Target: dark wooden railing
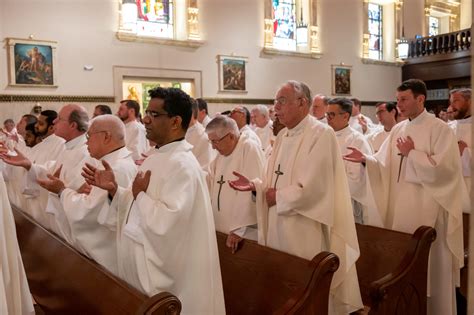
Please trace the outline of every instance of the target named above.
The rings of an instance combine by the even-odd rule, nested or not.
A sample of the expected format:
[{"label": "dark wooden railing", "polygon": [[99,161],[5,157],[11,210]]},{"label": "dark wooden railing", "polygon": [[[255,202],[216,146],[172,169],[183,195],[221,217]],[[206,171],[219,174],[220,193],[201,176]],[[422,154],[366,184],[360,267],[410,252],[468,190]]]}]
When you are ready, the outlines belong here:
[{"label": "dark wooden railing", "polygon": [[408,59],[434,55],[446,54],[470,49],[471,41],[471,32],[469,28],[455,32],[449,33],[415,39],[409,41],[409,48]]}]

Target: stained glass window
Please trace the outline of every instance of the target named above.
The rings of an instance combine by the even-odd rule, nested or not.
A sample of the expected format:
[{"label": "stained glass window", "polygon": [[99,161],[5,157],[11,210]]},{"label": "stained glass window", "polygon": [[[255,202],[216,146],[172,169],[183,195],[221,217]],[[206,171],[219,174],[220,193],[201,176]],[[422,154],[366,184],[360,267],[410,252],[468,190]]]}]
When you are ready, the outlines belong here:
[{"label": "stained glass window", "polygon": [[383,36],[382,32],[383,28],[383,13],[382,6],[374,3],[368,3],[368,16],[369,38],[369,58],[381,60],[383,57],[383,46],[382,48],[383,40]]},{"label": "stained glass window", "polygon": [[434,36],[439,34],[439,18],[431,16],[429,16],[429,36]]},{"label": "stained glass window", "polygon": [[173,0],[136,0],[138,17],[137,15],[137,34],[140,35],[160,37],[173,38]]},{"label": "stained glass window", "polygon": [[296,50],[296,7],[295,0],[272,0],[273,20],[273,46],[278,49],[291,50]]}]

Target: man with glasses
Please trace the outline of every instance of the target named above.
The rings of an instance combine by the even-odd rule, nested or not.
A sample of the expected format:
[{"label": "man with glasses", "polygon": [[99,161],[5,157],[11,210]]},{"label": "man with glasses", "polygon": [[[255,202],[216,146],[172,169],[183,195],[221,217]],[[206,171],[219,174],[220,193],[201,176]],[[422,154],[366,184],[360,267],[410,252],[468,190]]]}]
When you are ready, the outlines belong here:
[{"label": "man with glasses", "polygon": [[77,191],[86,183],[81,175],[82,167],[87,160],[93,163],[87,150],[85,134],[87,130],[89,117],[86,111],[81,105],[70,104],[63,107],[54,121],[54,131],[57,136],[62,138],[66,141],[64,150],[55,161],[49,161],[44,164],[35,163],[17,151],[18,155],[14,156],[3,154],[1,157],[6,163],[17,166],[24,167],[27,171],[28,186],[32,189],[39,189],[39,185],[45,189],[41,193],[47,192],[46,207],[38,211],[46,211],[46,215],[49,222],[44,222],[49,228],[68,242],[73,245],[71,231],[60,202],[59,197],[60,189],[52,184],[52,179],[56,177],[62,180],[65,186]]},{"label": "man with glasses", "polygon": [[277,92],[274,106],[277,118],[287,127],[280,131],[276,139],[272,153],[266,167],[266,174],[260,179],[251,180],[237,173],[238,179],[230,182],[232,187],[241,191],[255,191],[257,200],[258,237],[261,244],[307,259],[311,259],[320,252],[325,250],[335,253],[340,259],[340,267],[335,273],[331,285],[330,304],[330,312],[336,314],[349,313],[363,308],[357,277],[355,263],[360,254],[355,227],[349,190],[339,147],[333,130],[309,114],[311,103],[311,92],[305,84],[297,81],[287,81]]},{"label": "man with glasses", "polygon": [[[328,124],[334,129],[340,150],[343,155],[349,152],[348,147],[355,147],[366,154],[372,154],[372,150],[369,144],[365,138],[361,133],[356,131],[349,126],[349,121],[352,111],[352,102],[346,98],[333,98],[328,101],[328,108],[326,114],[328,120]],[[358,163],[344,161],[345,170],[349,186],[353,208],[355,222],[361,224],[368,223],[368,199],[366,185],[365,175],[363,167]]]},{"label": "man with glasses", "polygon": [[376,116],[381,124],[381,128],[372,129],[374,130],[366,135],[367,139],[371,145],[374,153],[378,152],[378,151],[385,140],[389,135],[391,130],[397,123],[398,110],[395,103],[387,102],[382,103],[376,103]]},{"label": "man with glasses", "polygon": [[110,211],[101,219],[104,224],[116,224],[118,236],[118,275],[139,290],[150,296],[163,291],[171,292],[179,298],[182,303],[182,312],[186,314],[225,314],[224,300],[213,215],[204,173],[191,151],[192,147],[184,138],[192,115],[192,99],[180,89],[157,87],[149,91],[150,100],[144,119],[148,139],[156,143],[157,147],[143,162],[131,186],[127,190],[119,186],[109,165],[103,162],[105,170],[100,170],[90,165],[83,173],[88,182],[105,190],[112,199]]},{"label": "man with glasses", "polygon": [[455,135],[446,123],[427,112],[424,106],[427,90],[424,82],[417,79],[409,79],[399,86],[396,93],[398,109],[408,119],[394,126],[385,142],[375,156],[367,155],[354,148],[352,152],[344,157],[348,161],[366,163],[366,171],[383,227],[412,234],[421,225],[434,227],[437,232],[437,237],[430,250],[428,314],[456,315],[455,287],[459,278],[459,273],[464,261],[462,213],[464,201],[467,197],[462,178],[458,147]]},{"label": "man with glasses", "polygon": [[236,121],[238,127],[241,135],[242,135],[254,141],[262,148],[262,144],[260,139],[254,131],[249,126],[251,117],[250,113],[246,107],[240,106],[236,106],[231,110],[229,117]]},{"label": "man with glasses", "polygon": [[208,183],[215,222],[216,230],[228,234],[226,244],[234,253],[237,249],[238,243],[244,238],[257,240],[257,231],[256,226],[257,221],[255,203],[250,192],[241,192],[233,190],[227,183],[234,178],[233,172],[237,172],[251,179],[262,178],[265,160],[261,148],[253,141],[240,135],[237,125],[231,118],[219,115],[212,120],[205,129],[213,148],[219,152],[209,168]]}]

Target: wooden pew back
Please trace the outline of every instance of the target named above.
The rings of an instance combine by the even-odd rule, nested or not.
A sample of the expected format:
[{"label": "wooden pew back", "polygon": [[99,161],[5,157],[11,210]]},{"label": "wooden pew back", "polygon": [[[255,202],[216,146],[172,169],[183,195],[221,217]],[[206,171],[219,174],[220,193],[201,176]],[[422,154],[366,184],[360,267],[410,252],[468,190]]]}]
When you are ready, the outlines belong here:
[{"label": "wooden pew back", "polygon": [[181,308],[181,302],[170,293],[164,292],[150,298],[111,274],[101,266],[82,255],[62,240],[41,226],[20,210],[12,206],[16,225],[18,241],[29,285],[31,293],[38,304],[46,314],[96,314],[179,315]]},{"label": "wooden pew back", "polygon": [[217,237],[224,292],[227,315],[278,314],[327,314],[328,308],[329,289],[333,274],[339,266],[339,260],[333,253],[322,252],[310,261],[260,245],[253,241],[243,240],[238,251],[234,254],[225,246],[227,235],[217,231]]},{"label": "wooden pew back", "polygon": [[389,315],[393,314],[416,315],[426,314],[427,275],[429,251],[431,244],[436,238],[436,231],[432,228],[424,226],[417,229],[413,235],[405,233],[369,226],[356,224],[358,238],[361,254],[356,264],[362,298],[365,305],[370,307],[370,314],[380,314]]}]

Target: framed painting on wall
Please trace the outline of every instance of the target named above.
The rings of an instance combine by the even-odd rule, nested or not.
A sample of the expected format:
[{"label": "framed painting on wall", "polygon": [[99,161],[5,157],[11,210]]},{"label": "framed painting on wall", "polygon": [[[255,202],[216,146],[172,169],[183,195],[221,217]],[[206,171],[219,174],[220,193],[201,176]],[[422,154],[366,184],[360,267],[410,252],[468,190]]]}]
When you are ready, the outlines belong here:
[{"label": "framed painting on wall", "polygon": [[332,81],[332,95],[340,95],[351,96],[351,66],[341,65],[332,65],[332,77],[331,75]]},{"label": "framed painting on wall", "polygon": [[7,38],[9,73],[9,86],[37,87],[57,87],[57,64],[56,49],[57,43],[52,41],[34,40],[27,39]]},{"label": "framed painting on wall", "polygon": [[225,92],[246,93],[246,69],[247,57],[241,57],[218,55],[219,73],[219,92]]}]

